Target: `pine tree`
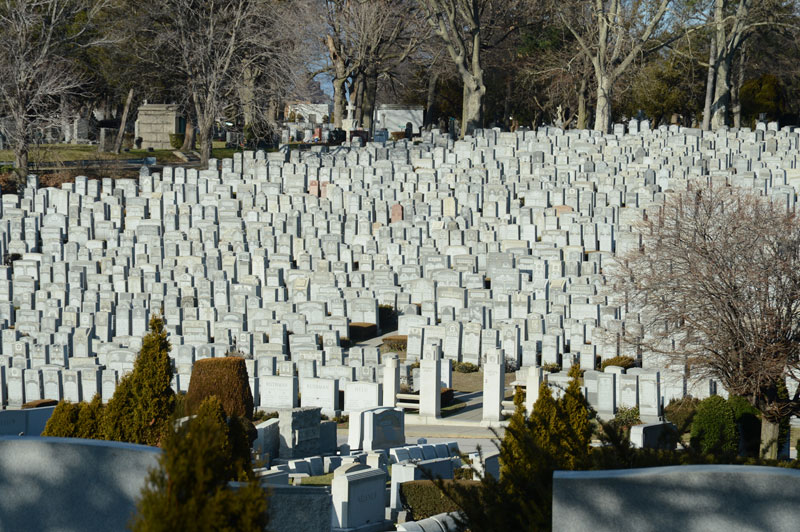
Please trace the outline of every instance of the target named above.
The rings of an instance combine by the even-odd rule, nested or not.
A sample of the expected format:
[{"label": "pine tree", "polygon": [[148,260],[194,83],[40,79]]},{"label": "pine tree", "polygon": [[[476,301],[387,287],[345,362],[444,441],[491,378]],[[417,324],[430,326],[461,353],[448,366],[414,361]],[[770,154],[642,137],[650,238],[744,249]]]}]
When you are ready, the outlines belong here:
[{"label": "pine tree", "polygon": [[138,512],[131,527],[136,532],[147,532],[181,530],[215,531],[219,530],[262,531],[267,523],[267,495],[255,480],[233,489],[228,485],[229,481],[249,475],[237,469],[240,465],[235,458],[223,409],[218,399],[212,396],[203,401],[196,416],[165,436],[162,455],[159,460],[160,468],[151,472],[137,507]]}]

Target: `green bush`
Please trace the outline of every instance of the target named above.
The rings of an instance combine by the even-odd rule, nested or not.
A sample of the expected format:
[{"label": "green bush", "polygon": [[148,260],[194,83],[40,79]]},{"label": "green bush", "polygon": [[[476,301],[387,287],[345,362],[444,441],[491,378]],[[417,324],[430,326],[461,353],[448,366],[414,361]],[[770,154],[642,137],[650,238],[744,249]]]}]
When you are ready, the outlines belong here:
[{"label": "green bush", "polygon": [[[442,513],[458,511],[458,506],[443,493],[432,480],[416,480],[400,484],[400,493],[402,505],[412,514],[412,520],[421,520]],[[444,480],[445,484],[457,483],[464,487],[478,489],[479,482],[468,480]]]},{"label": "green bush", "polygon": [[[214,397],[210,397],[201,404],[195,417],[166,434],[158,469],[151,471],[137,505],[137,513],[130,527],[136,532],[183,530],[264,530],[267,524],[267,494],[252,477],[252,470],[242,470],[243,466],[249,469],[249,464],[242,464],[238,459],[221,403]],[[235,489],[229,486],[229,481],[244,478],[252,479]]]},{"label": "green bush", "polygon": [[632,407],[620,406],[618,409],[614,419],[615,424],[621,427],[629,427],[641,423],[639,407]]},{"label": "green bush", "polygon": [[728,456],[737,454],[738,448],[738,440],[733,410],[726,400],[719,396],[715,395],[699,402],[693,422],[691,432],[691,444],[703,454],[710,454]]},{"label": "green bush", "polygon": [[761,428],[760,412],[747,401],[744,397],[738,396],[730,396],[727,402],[732,409],[739,439],[740,444],[739,448],[740,452],[746,456],[758,456],[760,448]]},{"label": "green bush", "polygon": [[150,332],[144,336],[140,353],[135,362],[133,371],[120,380],[114,394],[106,407],[102,425],[105,439],[156,446],[168,430],[175,403],[174,393],[171,387],[171,382],[173,371],[169,352],[171,348],[163,320],[160,316],[153,316],[150,321]]},{"label": "green bush", "polygon": [[103,439],[102,426],[104,411],[104,405],[99,394],[95,394],[91,402],[87,403],[83,402],[79,404],[80,408],[76,425],[76,433],[74,437],[90,439]]},{"label": "green bush", "polygon": [[467,362],[455,362],[453,365],[453,370],[459,373],[473,373],[479,371],[479,367],[473,363]]},{"label": "green bush", "polygon": [[547,373],[557,373],[561,371],[561,367],[559,364],[555,363],[546,363],[542,365],[542,370]]},{"label": "green bush", "polygon": [[617,356],[607,359],[603,360],[601,364],[601,371],[605,371],[608,366],[618,366],[627,369],[635,367],[636,363],[634,359],[630,357],[626,356]]},{"label": "green bush", "polygon": [[169,134],[170,142],[171,147],[176,150],[182,147],[185,140],[185,134]]},{"label": "green bush", "polygon": [[220,400],[227,416],[241,416],[249,419],[253,417],[253,398],[250,388],[246,364],[244,358],[233,356],[221,358],[209,358],[198,360],[194,364],[186,397],[186,412],[189,416],[194,414],[206,398],[213,395]]},{"label": "green bush", "polygon": [[675,425],[680,434],[684,434],[690,430],[699,400],[690,396],[686,396],[681,399],[672,399],[668,405],[664,409],[664,415],[667,420]]},{"label": "green bush", "polygon": [[78,422],[78,417],[81,409],[80,404],[74,403],[65,400],[59,402],[47,422],[44,430],[41,435],[47,437],[75,437],[77,431],[76,426]]},{"label": "green bush", "polygon": [[47,423],[41,435],[49,437],[69,437],[91,439],[103,439],[102,425],[103,407],[100,396],[96,394],[90,403],[83,402],[77,403],[71,403],[65,400],[58,403]]}]

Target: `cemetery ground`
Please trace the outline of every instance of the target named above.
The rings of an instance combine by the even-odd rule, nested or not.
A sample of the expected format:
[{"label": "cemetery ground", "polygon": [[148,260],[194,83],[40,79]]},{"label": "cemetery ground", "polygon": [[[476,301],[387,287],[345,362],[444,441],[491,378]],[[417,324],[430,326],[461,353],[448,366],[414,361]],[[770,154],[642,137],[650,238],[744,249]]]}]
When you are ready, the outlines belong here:
[{"label": "cemetery ground", "polygon": [[[460,142],[434,131],[421,134],[420,142],[354,143],[326,150],[236,153],[203,169],[168,165],[141,169],[134,178],[75,179],[52,188],[31,176],[21,193],[2,196],[0,248],[10,259],[0,270],[0,400],[4,405],[0,429],[10,434],[40,434],[41,417],[51,415],[45,433],[79,441],[0,438],[15,454],[0,454],[0,477],[13,465],[19,476],[0,481],[5,493],[15,494],[14,483],[25,477],[24,445],[72,445],[72,453],[48,453],[98,466],[85,480],[109,479],[108,461],[89,457],[122,450],[119,442],[142,445],[150,453],[115,479],[137,489],[117,492],[120,510],[132,508],[154,460],[164,473],[149,484],[148,505],[185,511],[186,505],[167,505],[171,480],[192,482],[182,465],[211,458],[214,483],[197,495],[228,494],[228,481],[242,473],[253,483],[270,487],[271,527],[283,532],[282,517],[302,522],[306,530],[415,529],[403,520],[428,517],[402,494],[430,475],[451,479],[484,472],[480,502],[462,498],[459,503],[473,530],[522,529],[578,529],[554,522],[579,515],[605,530],[643,528],[611,521],[671,509],[675,515],[696,515],[701,495],[714,496],[721,481],[730,494],[759,476],[743,469],[719,470],[705,466],[786,465],[788,469],[769,468],[770,501],[785,502],[780,493],[797,493],[793,462],[764,461],[757,454],[759,411],[713,377],[689,379],[683,366],[627,344],[624,333],[650,338],[640,309],[618,303],[608,279],[617,255],[642,249],[638,223],[664,205],[668,190],[688,189],[695,178],[763,191],[786,208],[794,208],[800,177],[797,160],[800,132],[775,127],[710,133],[632,123],[609,134],[551,129],[510,133],[484,129]],[[660,505],[642,504],[626,473],[605,489],[591,479],[607,469],[701,465],[679,477],[648,469],[648,489],[659,490]],[[697,479],[689,498],[674,500],[662,494],[685,488],[684,477]],[[796,503],[768,512],[766,502],[756,514],[793,517]],[[602,496],[610,491],[626,504],[611,516]],[[60,399],[56,410],[20,409],[29,402]],[[215,451],[206,457],[196,437],[198,426]],[[792,457],[792,443],[783,439],[780,456]],[[331,488],[294,486],[307,478]],[[741,494],[722,503],[743,507]],[[798,383],[784,379],[791,393]]]},{"label": "cemetery ground", "polygon": [[[82,175],[91,178],[111,177],[116,178],[137,178],[144,158],[154,157],[157,163],[153,166],[158,167],[169,164],[178,164],[189,167],[193,166],[175,154],[173,149],[148,150],[131,148],[117,153],[99,151],[97,144],[40,144],[32,147],[29,156],[30,171],[39,175],[41,185],[58,187],[63,183],[73,182],[76,176]],[[0,189],[4,195],[13,192],[13,188],[9,184],[9,180],[12,176],[14,154],[12,150],[0,150],[0,177]],[[218,158],[232,157],[237,150],[225,147],[225,142],[215,140],[212,155]],[[126,161],[135,160],[133,164]]]}]

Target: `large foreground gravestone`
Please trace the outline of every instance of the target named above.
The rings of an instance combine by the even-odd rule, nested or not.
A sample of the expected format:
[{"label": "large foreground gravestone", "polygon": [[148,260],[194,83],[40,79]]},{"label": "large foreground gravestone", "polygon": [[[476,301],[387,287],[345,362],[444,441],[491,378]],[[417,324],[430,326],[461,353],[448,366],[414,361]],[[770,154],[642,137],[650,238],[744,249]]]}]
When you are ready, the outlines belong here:
[{"label": "large foreground gravestone", "polygon": [[729,532],[735,530],[786,532],[796,531],[800,522],[800,507],[797,503],[797,494],[800,490],[800,470],[756,466],[704,465],[601,471],[555,471],[553,487],[553,530],[574,532],[634,530],[644,532]]},{"label": "large foreground gravestone", "polygon": [[149,470],[158,466],[159,448],[124,443],[68,438],[0,437],[0,530],[43,531],[125,530],[135,510],[135,503],[146,480]]},{"label": "large foreground gravestone", "polygon": [[388,529],[391,525],[384,519],[386,503],[386,475],[384,471],[356,463],[342,466],[335,470],[331,488],[332,492],[333,512],[332,516],[333,530],[337,532],[380,532]]}]

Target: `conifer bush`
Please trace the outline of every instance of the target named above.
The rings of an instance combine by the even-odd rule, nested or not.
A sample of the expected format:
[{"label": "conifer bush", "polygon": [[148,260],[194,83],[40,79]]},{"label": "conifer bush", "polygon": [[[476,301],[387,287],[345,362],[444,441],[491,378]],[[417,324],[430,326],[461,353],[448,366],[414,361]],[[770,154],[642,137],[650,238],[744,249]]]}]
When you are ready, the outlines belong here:
[{"label": "conifer bush", "polygon": [[64,400],[59,402],[48,420],[44,430],[41,435],[48,437],[70,437],[90,439],[103,439],[103,433],[101,424],[103,415],[103,407],[100,396],[96,394],[90,403],[83,402],[74,403]]},{"label": "conifer bush", "polygon": [[44,430],[41,435],[47,437],[75,437],[79,414],[81,409],[79,404],[64,400],[59,402],[47,422]]},{"label": "conifer bush", "polygon": [[[137,505],[137,513],[130,527],[136,532],[164,532],[178,530],[219,531],[217,530],[263,531],[267,524],[267,494],[253,478],[249,462],[244,464],[237,459],[224,410],[219,400],[212,396],[202,402],[195,417],[166,434],[163,443],[163,452],[159,460],[159,468],[151,472]],[[229,485],[230,481],[245,478],[251,479],[235,488]]]},{"label": "conifer bush", "polygon": [[193,415],[205,399],[210,396],[216,396],[221,403],[227,416],[238,416],[253,419],[253,398],[250,388],[246,364],[243,358],[234,356],[222,358],[209,358],[198,360],[193,366],[189,387],[185,399],[186,415]]},{"label": "conifer bush", "polygon": [[90,403],[83,402],[79,403],[79,412],[77,421],[75,427],[75,437],[90,439],[103,439],[102,420],[103,422],[104,408],[101,398],[99,394],[95,394]]},{"label": "conifer bush", "polygon": [[105,410],[103,418],[103,431],[106,439],[154,446],[158,444],[168,429],[169,421],[174,409],[175,399],[171,384],[173,370],[169,352],[171,348],[163,320],[160,316],[153,316],[150,321],[150,331],[144,336],[140,353],[135,362],[133,371],[121,379]]}]

